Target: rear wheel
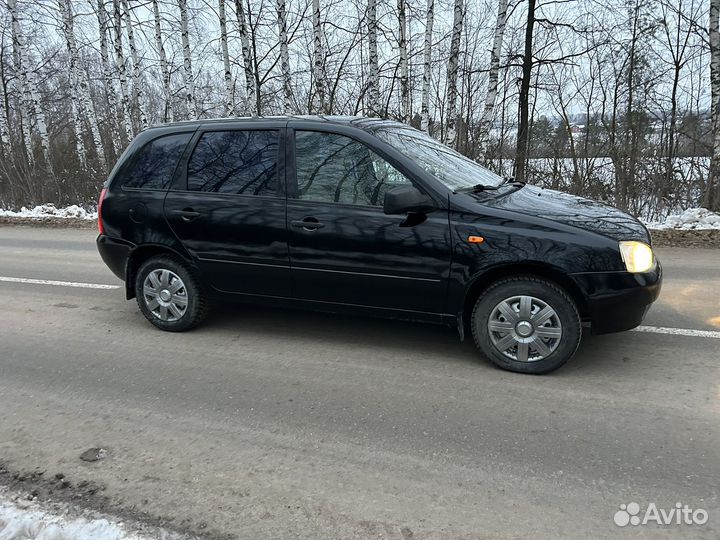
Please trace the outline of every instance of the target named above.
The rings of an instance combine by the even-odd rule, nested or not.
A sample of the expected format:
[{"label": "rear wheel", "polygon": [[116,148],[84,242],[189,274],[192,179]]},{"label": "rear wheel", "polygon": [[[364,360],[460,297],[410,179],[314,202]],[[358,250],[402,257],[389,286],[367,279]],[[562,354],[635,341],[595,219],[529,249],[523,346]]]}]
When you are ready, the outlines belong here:
[{"label": "rear wheel", "polygon": [[141,265],[136,275],[135,288],[137,302],[143,315],[158,328],[168,331],[183,331],[191,329],[201,323],[207,312],[206,299],[198,280],[191,270],[179,258],[164,255],[150,258]]},{"label": "rear wheel", "polygon": [[494,284],[477,299],[472,316],[472,332],[477,347],[497,366],[512,371],[536,374],[547,373],[560,367],[572,357],[579,344],[582,332],[580,318],[574,302],[564,291],[551,282],[530,276],[509,278]]}]

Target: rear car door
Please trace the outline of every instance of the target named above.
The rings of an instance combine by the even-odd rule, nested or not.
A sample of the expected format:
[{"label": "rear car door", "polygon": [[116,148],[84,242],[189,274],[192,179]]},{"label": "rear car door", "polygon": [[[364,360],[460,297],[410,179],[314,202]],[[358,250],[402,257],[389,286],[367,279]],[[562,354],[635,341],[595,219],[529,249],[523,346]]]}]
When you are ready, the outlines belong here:
[{"label": "rear car door", "polygon": [[417,184],[393,164],[363,142],[345,134],[307,129],[290,129],[287,137],[293,141],[292,152],[294,163],[288,170],[289,191],[287,216],[294,297],[301,299],[435,314],[443,312],[450,261],[450,241],[447,209],[439,209],[422,216],[383,214],[384,193],[396,185]]},{"label": "rear car door", "polygon": [[290,275],[286,223],[285,174],[283,145],[284,123],[265,123],[258,125],[239,125],[235,123],[204,126],[197,132],[187,152],[175,185],[165,198],[165,215],[173,231],[196,262],[210,284],[219,291],[259,295],[290,297]]},{"label": "rear car door", "polygon": [[186,131],[164,128],[155,128],[143,132],[126,152],[127,156],[119,161],[118,170],[112,175],[113,181],[103,203],[103,216],[108,235],[128,241],[136,245],[151,243],[164,244],[160,239],[169,234],[163,212],[164,199],[168,190],[171,186],[179,164],[196,128],[190,128]]}]

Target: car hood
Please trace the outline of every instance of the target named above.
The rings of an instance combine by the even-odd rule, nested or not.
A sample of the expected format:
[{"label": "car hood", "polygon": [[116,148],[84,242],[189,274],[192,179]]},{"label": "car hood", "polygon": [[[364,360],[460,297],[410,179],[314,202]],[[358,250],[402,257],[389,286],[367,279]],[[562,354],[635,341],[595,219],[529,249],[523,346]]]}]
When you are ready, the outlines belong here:
[{"label": "car hood", "polygon": [[650,239],[647,229],[637,219],[614,207],[588,199],[553,190],[527,185],[522,188],[508,192],[483,192],[473,195],[482,205],[542,218],[579,228],[617,240],[638,240],[649,243]]}]

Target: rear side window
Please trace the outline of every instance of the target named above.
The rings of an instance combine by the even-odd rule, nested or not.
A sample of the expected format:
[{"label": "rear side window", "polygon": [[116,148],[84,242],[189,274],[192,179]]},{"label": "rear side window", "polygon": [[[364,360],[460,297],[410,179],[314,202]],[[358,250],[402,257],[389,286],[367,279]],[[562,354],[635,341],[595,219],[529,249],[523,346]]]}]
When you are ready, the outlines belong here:
[{"label": "rear side window", "polygon": [[187,185],[189,190],[229,194],[264,196],[276,196],[278,184],[278,173],[277,168],[279,132],[275,130],[235,130],[203,133],[188,163]]},{"label": "rear side window", "polygon": [[129,188],[152,189],[168,189],[178,162],[184,149],[193,133],[179,133],[160,137],[149,142],[136,154],[129,166],[121,175],[124,179],[122,186]]}]

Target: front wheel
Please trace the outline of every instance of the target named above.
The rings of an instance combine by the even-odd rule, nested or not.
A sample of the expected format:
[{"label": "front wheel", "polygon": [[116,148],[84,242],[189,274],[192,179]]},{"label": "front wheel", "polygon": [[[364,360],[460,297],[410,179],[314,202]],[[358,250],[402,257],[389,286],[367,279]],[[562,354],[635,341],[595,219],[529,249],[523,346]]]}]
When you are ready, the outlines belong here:
[{"label": "front wheel", "polygon": [[164,255],[150,258],[141,265],[136,275],[135,288],[137,302],[142,313],[151,323],[162,330],[178,332],[188,330],[200,324],[207,314],[207,301],[198,280],[189,267],[176,257]]},{"label": "front wheel", "polygon": [[474,307],[471,324],[473,337],[477,347],[496,365],[510,371],[535,374],[547,373],[560,367],[572,357],[579,344],[582,332],[581,323],[577,308],[572,300],[564,291],[554,284],[545,280],[528,276],[508,278],[494,284],[478,298]]}]

